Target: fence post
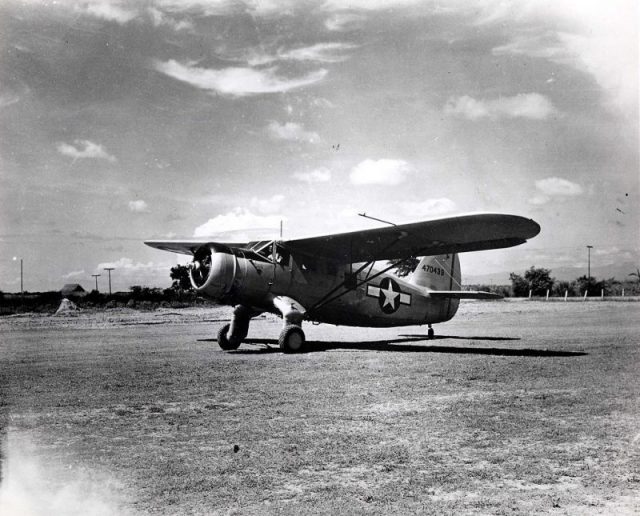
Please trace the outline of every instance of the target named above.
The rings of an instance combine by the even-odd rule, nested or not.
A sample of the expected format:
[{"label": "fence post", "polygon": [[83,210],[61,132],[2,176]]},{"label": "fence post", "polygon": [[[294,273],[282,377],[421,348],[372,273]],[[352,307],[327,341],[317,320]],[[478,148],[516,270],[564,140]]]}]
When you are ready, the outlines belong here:
[{"label": "fence post", "polygon": [[585,290],[585,291],[584,295],[583,300],[586,300],[587,299],[588,291],[589,290]]},{"label": "fence post", "polygon": [[546,292],[546,301],[548,301],[549,297],[549,289],[547,289]]},{"label": "fence post", "polygon": [[530,288],[529,293],[529,299],[531,299],[532,295],[532,291]]},{"label": "fence post", "polygon": [[568,295],[568,290],[565,290],[564,300],[566,303]]},{"label": "fence post", "polygon": [[623,287],[622,292],[622,297],[626,296],[625,295],[625,290]]},{"label": "fence post", "polygon": [[601,289],[601,299],[605,298],[604,297],[604,289]]}]

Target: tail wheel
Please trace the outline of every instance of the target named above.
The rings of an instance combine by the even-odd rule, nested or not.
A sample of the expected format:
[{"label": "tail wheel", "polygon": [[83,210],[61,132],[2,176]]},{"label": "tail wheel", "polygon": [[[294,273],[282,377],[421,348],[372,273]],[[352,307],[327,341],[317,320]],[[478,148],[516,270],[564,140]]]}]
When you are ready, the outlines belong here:
[{"label": "tail wheel", "polygon": [[305,336],[303,331],[299,326],[289,325],[284,328],[281,333],[279,339],[279,346],[282,351],[286,353],[295,353],[300,352],[303,350],[305,342]]},{"label": "tail wheel", "polygon": [[226,350],[234,350],[238,348],[240,344],[240,340],[232,339],[229,338],[228,335],[230,328],[230,324],[225,324],[227,325],[222,326],[218,332],[217,340],[219,345],[221,349]]}]

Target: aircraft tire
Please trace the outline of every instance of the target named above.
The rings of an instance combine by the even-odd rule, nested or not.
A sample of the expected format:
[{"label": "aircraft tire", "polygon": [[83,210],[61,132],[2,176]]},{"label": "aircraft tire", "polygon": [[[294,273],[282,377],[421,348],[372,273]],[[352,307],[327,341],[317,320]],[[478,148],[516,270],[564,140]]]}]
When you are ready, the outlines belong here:
[{"label": "aircraft tire", "polygon": [[305,336],[301,327],[294,325],[287,325],[282,331],[279,338],[279,348],[285,353],[298,353],[303,351],[305,343]]},{"label": "aircraft tire", "polygon": [[430,340],[434,339],[435,333],[433,329],[431,328],[429,328],[428,331],[428,339]]},{"label": "aircraft tire", "polygon": [[218,332],[217,339],[220,348],[226,351],[230,350],[234,350],[238,348],[240,344],[240,341],[230,340],[228,337],[228,333],[230,329],[230,324],[226,324],[222,326]]}]

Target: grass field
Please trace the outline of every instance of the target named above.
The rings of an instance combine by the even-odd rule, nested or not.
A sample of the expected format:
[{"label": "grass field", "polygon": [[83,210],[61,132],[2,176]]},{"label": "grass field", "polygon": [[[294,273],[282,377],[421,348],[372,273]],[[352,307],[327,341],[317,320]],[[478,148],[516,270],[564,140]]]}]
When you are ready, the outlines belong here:
[{"label": "grass field", "polygon": [[640,302],[552,303],[511,300],[489,303],[464,302],[455,320],[436,327],[437,340],[424,341],[425,328],[364,329],[306,325],[309,353],[283,356],[274,346],[282,322],[265,316],[252,322],[248,343],[235,352],[222,352],[211,338],[230,313],[229,309],[138,312],[123,309],[61,317],[27,316],[0,318],[4,420],[3,476],[0,488],[0,515],[8,514],[303,514],[639,514],[640,503]]}]

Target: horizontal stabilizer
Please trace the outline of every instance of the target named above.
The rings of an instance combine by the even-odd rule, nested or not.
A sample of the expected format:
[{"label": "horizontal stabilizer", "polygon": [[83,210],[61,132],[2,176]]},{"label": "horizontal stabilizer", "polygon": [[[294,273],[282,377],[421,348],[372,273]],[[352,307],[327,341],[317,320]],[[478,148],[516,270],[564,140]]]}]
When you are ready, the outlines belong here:
[{"label": "horizontal stabilizer", "polygon": [[482,291],[431,291],[427,294],[433,298],[442,298],[465,299],[503,299],[503,296],[498,294]]}]

